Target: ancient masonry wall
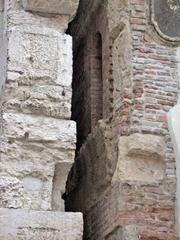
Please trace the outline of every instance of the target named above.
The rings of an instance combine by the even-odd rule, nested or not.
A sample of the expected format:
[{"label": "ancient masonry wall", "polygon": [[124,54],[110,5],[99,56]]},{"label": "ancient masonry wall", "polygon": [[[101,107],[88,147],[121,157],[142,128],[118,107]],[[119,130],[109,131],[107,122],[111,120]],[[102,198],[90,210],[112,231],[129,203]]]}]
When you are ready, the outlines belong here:
[{"label": "ancient masonry wall", "polygon": [[[119,1],[115,0],[105,1],[81,1],[77,16],[71,25],[69,31],[74,36],[74,69],[77,70],[81,65],[80,72],[75,71],[73,82],[73,119],[77,121],[79,141],[79,149],[77,153],[76,162],[69,178],[69,183],[67,189],[66,209],[70,210],[83,211],[85,222],[85,239],[95,240],[100,239],[109,240],[113,239],[172,240],[178,239],[175,228],[177,222],[175,218],[176,200],[176,184],[175,157],[167,121],[167,114],[177,101],[178,86],[177,49],[179,43],[167,40],[155,30],[151,17],[152,13],[151,5],[154,1],[142,0]],[[91,75],[94,71],[94,51],[96,47],[91,40],[98,33],[102,38],[102,48],[103,114],[102,119],[94,124],[92,112],[94,108],[92,99],[94,95],[102,93],[94,90],[94,85],[91,81]],[[78,107],[79,99],[81,99],[82,106]],[[80,120],[79,110],[83,114]]]},{"label": "ancient masonry wall", "polygon": [[81,213],[64,213],[64,202],[61,198],[65,191],[65,185],[68,173],[74,160],[76,141],[76,123],[70,120],[71,112],[71,101],[72,91],[71,87],[72,77],[72,38],[65,33],[69,22],[73,17],[78,6],[78,1],[64,1],[0,0],[0,75],[1,97],[1,132],[0,155],[0,240],[41,239],[59,239],[78,240],[82,239],[83,224]]}]

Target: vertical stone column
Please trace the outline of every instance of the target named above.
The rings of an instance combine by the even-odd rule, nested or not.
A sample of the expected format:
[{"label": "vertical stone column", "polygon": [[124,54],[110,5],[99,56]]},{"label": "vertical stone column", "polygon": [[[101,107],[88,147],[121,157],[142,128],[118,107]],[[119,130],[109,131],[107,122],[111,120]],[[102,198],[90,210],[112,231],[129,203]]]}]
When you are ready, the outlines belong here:
[{"label": "vertical stone column", "polygon": [[2,111],[2,139],[0,149],[0,217],[0,239],[15,239],[82,239],[82,219],[81,214],[62,213],[64,206],[62,198],[68,173],[74,160],[76,137],[76,124],[70,120],[71,112],[71,99],[72,91],[71,87],[72,75],[72,38],[64,33],[70,20],[76,12],[78,1],[29,1],[5,0],[3,5],[5,23],[4,32],[7,37],[6,43],[7,47],[2,59],[5,58],[7,70],[5,74],[6,82],[0,81],[5,90],[1,93]]}]

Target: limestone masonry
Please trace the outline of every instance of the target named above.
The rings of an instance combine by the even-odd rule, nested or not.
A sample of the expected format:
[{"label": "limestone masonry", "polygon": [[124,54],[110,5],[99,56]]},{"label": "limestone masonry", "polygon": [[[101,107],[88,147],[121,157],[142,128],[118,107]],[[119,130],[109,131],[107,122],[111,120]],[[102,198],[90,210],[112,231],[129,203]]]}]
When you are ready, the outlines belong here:
[{"label": "limestone masonry", "polygon": [[1,107],[0,184],[0,240],[7,240],[36,240],[45,239],[54,240],[58,239],[71,240],[77,240],[82,239],[83,223],[81,213],[64,213],[64,202],[61,198],[65,191],[66,179],[74,160],[76,144],[76,123],[70,120],[71,115],[72,77],[72,38],[65,33],[69,22],[76,12],[78,5],[78,1],[42,1],[26,1],[8,0],[0,2],[1,6],[1,32],[0,49],[1,57],[0,61]]},{"label": "limestone masonry", "polygon": [[0,0],[0,151],[0,240],[176,240],[180,240],[180,63],[180,0],[174,0]]}]

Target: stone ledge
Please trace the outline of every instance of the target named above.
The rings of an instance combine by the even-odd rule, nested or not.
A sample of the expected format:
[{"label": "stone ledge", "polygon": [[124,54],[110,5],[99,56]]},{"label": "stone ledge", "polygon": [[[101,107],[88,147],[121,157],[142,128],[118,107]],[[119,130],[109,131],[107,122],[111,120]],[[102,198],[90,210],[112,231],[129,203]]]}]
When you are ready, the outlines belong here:
[{"label": "stone ledge", "polygon": [[79,1],[80,0],[50,0],[52,1],[46,0],[23,0],[23,6],[25,10],[30,11],[44,13],[52,14],[67,15],[72,19],[74,16],[78,7]]},{"label": "stone ledge", "polygon": [[10,209],[0,209],[0,239],[3,240],[35,240],[39,239],[44,240],[51,240],[60,239],[67,240],[65,239],[72,240],[78,240],[82,239],[83,231],[83,219],[81,213],[66,213],[62,212],[42,211],[17,210]]}]

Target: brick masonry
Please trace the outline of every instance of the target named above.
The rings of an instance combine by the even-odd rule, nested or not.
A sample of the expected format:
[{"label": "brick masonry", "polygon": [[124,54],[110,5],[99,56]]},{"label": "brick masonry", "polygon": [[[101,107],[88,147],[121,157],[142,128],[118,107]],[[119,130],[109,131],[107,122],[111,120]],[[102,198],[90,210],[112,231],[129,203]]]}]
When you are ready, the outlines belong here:
[{"label": "brick masonry", "polygon": [[[67,192],[66,209],[83,211],[85,223],[85,239],[110,239],[173,240],[178,239],[175,229],[175,200],[176,184],[175,159],[173,147],[169,133],[167,121],[167,112],[177,103],[178,81],[176,52],[178,43],[165,40],[155,29],[151,21],[150,1],[145,0],[118,1],[114,0],[99,4],[99,1],[81,1],[78,14],[69,30],[74,38],[74,52],[81,48],[81,53],[90,56],[91,48],[86,48],[89,37],[85,37],[96,33],[99,29],[102,36],[103,61],[102,65],[103,73],[103,120],[91,131],[81,131],[86,133],[83,140],[84,143],[77,154],[76,163],[70,177]],[[81,99],[82,93],[88,103],[80,106],[90,113],[82,117],[91,125],[90,116],[91,107],[88,98],[91,92],[90,83],[91,79],[90,72],[89,57],[85,62],[79,73],[86,87],[79,92],[77,87],[83,82],[78,82],[75,71],[74,80],[76,84],[74,95]],[[120,155],[117,150],[126,148],[119,147],[126,137],[131,150],[119,164]],[[160,156],[156,147],[147,142],[154,138],[158,144],[163,143],[163,154]],[[81,116],[76,113],[78,106],[74,104],[73,118],[78,122]],[[129,140],[138,133],[143,140]],[[80,66],[79,61],[75,56],[73,67]],[[157,168],[162,172],[162,178],[156,175]],[[133,160],[137,162],[137,168],[132,169]],[[131,181],[128,176],[122,175],[123,171],[129,173]]]}]

